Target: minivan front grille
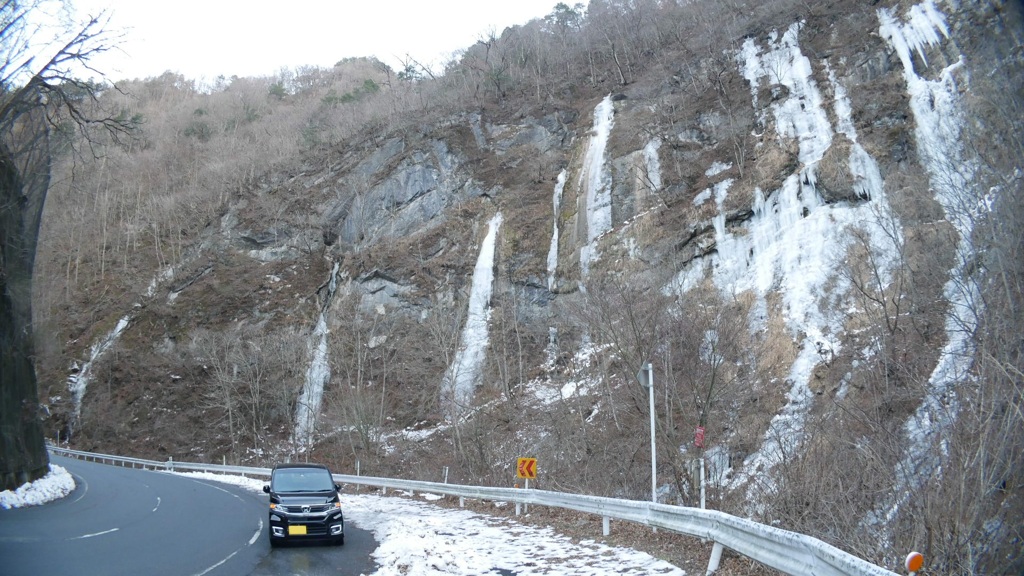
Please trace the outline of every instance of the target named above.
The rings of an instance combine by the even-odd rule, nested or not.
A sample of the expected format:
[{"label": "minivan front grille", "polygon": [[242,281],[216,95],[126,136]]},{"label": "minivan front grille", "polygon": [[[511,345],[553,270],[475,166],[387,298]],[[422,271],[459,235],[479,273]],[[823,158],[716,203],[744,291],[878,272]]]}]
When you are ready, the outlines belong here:
[{"label": "minivan front grille", "polygon": [[314,513],[321,514],[330,510],[333,506],[333,504],[328,504],[326,505],[300,506],[282,506],[285,512],[292,514],[299,514],[303,513],[308,514]]}]

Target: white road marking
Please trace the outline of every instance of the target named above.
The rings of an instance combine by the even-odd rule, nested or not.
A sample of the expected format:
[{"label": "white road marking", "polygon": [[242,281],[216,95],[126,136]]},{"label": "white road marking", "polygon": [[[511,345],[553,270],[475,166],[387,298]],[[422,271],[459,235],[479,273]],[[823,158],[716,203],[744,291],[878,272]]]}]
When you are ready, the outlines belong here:
[{"label": "white road marking", "polygon": [[209,567],[205,570],[192,576],[203,576],[225,563],[241,551],[247,546],[251,546],[258,538],[262,532],[263,526],[262,520],[260,520],[258,528],[248,543],[236,550],[220,561]]},{"label": "white road marking", "polygon": [[254,544],[261,534],[263,529],[263,522],[261,518],[258,527],[253,536],[250,540],[248,546]]},{"label": "white road marking", "polygon": [[[245,547],[253,545],[258,539],[262,533],[264,524],[260,518],[258,526],[253,535],[247,543],[221,560],[202,571],[195,574],[192,576],[204,576],[228,561],[244,549]],[[201,480],[193,478],[193,481],[215,489],[225,493],[241,501],[243,500],[239,495],[214,484]]]},{"label": "white road marking", "polygon": [[71,503],[76,503],[86,496],[85,495],[88,491],[88,482],[86,482],[84,478],[75,474],[72,474],[73,479],[75,479],[77,484],[79,482],[82,486],[81,494]]},{"label": "white road marking", "polygon": [[151,512],[156,512],[157,510],[160,506],[161,502],[161,499],[158,495],[157,499],[157,503],[155,507],[153,508]]},{"label": "white road marking", "polygon": [[120,528],[114,528],[112,529],[95,533],[69,538],[69,540],[73,540],[89,538],[98,536],[118,531]]}]

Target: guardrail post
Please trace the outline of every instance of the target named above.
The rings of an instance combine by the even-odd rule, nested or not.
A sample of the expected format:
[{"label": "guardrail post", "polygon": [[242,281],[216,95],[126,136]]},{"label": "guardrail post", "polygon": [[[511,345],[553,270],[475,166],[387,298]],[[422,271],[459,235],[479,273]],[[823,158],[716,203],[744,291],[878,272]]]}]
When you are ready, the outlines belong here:
[{"label": "guardrail post", "polygon": [[723,551],[722,543],[716,542],[713,547],[706,574],[706,576],[710,576],[718,569]]},{"label": "guardrail post", "polygon": [[[516,500],[515,507],[515,516],[517,516],[521,515],[521,503],[517,501]],[[518,483],[514,483],[513,486],[516,489],[520,488],[519,487]]]},{"label": "guardrail post", "polygon": [[460,496],[459,500],[459,504],[460,508],[464,508],[465,506],[465,498],[461,496]]},{"label": "guardrail post", "polygon": [[602,520],[603,530],[603,536],[609,536],[610,532],[610,519],[608,516],[604,516]]}]

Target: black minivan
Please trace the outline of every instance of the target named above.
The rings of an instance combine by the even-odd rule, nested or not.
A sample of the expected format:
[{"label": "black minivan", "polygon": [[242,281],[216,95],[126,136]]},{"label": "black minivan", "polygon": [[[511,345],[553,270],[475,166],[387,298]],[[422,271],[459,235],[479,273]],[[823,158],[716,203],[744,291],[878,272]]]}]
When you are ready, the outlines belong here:
[{"label": "black minivan", "polygon": [[344,544],[344,519],[339,495],[340,485],[336,484],[328,468],[318,464],[290,463],[275,466],[272,473],[270,484],[264,486],[264,492],[269,494],[270,545],[275,546],[288,542],[313,541],[328,541],[338,545]]}]

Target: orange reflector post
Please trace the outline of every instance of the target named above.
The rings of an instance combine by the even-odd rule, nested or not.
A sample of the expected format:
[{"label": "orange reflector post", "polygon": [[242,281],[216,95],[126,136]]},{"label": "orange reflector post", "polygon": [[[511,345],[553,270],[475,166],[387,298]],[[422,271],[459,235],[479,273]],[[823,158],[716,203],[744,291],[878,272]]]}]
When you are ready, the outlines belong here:
[{"label": "orange reflector post", "polygon": [[922,554],[916,552],[912,552],[906,557],[905,566],[909,572],[914,573],[920,570],[923,566],[924,559]]}]

